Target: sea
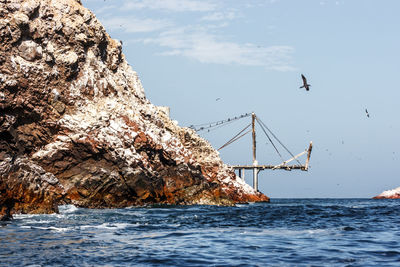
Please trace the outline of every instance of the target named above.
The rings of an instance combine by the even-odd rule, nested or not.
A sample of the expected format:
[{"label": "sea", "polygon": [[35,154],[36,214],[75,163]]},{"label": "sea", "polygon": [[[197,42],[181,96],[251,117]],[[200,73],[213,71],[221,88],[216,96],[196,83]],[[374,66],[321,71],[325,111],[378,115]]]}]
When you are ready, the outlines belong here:
[{"label": "sea", "polygon": [[0,266],[210,266],[400,266],[400,200],[350,199],[272,199],[270,203],[254,203],[230,207],[216,206],[158,206],[132,207],[121,209],[92,209],[78,208],[72,205],[60,206],[60,213],[52,215],[15,215],[13,221],[0,223]]}]

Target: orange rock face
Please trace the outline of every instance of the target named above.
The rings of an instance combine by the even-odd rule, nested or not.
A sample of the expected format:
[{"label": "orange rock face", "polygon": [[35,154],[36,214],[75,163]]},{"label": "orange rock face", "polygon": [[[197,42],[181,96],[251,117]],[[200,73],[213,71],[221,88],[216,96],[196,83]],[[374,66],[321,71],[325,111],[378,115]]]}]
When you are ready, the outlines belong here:
[{"label": "orange rock face", "polygon": [[255,191],[237,177],[232,170],[221,161],[217,152],[191,129],[180,127],[147,100],[138,77],[125,60],[120,42],[111,39],[94,15],[75,0],[54,1],[49,0],[21,1],[0,1],[0,140],[0,216],[15,213],[46,213],[57,212],[57,205],[70,203],[78,206],[92,208],[119,207],[157,203],[172,204],[203,204],[222,205],[269,200],[266,196]]}]

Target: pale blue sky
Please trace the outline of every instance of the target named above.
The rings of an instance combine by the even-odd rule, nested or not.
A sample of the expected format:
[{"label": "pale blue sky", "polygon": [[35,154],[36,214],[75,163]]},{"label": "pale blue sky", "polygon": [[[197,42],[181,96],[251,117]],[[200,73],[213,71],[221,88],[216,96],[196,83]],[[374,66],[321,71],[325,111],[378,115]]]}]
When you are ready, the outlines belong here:
[{"label": "pale blue sky", "polygon": [[[267,124],[292,152],[297,154],[306,148],[312,139],[314,145],[310,172],[264,171],[260,173],[260,190],[271,197],[371,197],[385,190],[400,186],[399,164],[400,160],[400,104],[400,52],[400,1],[342,0],[337,1],[321,0],[296,1],[282,0],[225,1],[187,0],[82,0],[83,4],[94,12],[113,39],[123,40],[123,49],[128,61],[141,79],[147,96],[154,105],[165,105],[171,107],[171,117],[184,126],[214,121],[253,111]],[[238,164],[252,163],[251,140],[249,135],[220,152],[225,163]],[[247,124],[250,120],[238,122],[214,132],[203,134],[215,147],[219,147]],[[261,164],[279,164],[279,159],[259,128],[257,157]],[[309,92],[300,89],[302,72],[312,86]],[[372,117],[366,118],[365,107]]]}]

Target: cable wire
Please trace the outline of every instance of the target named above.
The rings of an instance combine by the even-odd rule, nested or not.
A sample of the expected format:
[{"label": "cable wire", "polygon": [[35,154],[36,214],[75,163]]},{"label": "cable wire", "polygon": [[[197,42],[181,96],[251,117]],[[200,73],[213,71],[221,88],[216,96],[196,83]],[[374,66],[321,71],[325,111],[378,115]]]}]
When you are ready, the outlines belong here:
[{"label": "cable wire", "polygon": [[219,127],[224,126],[233,122],[234,121],[247,117],[251,115],[250,113],[246,113],[239,116],[234,117],[223,120],[206,123],[205,123],[194,125],[188,127],[198,132],[201,131],[208,130],[216,127],[221,128]]},{"label": "cable wire", "polygon": [[247,132],[240,136],[239,135],[243,133],[245,130],[251,126],[251,123],[249,124],[237,134],[227,142],[219,148],[217,149],[218,151],[227,146],[231,144],[247,134],[251,131],[251,130]]},{"label": "cable wire", "polygon": [[260,122],[257,116],[256,115],[256,119],[259,124],[261,127],[261,128],[271,143],[277,153],[281,159],[283,162],[284,160],[282,156],[279,151],[270,137],[267,133],[263,126]]},{"label": "cable wire", "polygon": [[[260,126],[262,124],[270,133],[281,145],[293,158],[295,157],[289,150],[276,136],[265,124],[262,120],[257,117],[256,117],[258,122],[260,123],[261,122]],[[297,159],[296,160],[301,166],[301,162]]]}]

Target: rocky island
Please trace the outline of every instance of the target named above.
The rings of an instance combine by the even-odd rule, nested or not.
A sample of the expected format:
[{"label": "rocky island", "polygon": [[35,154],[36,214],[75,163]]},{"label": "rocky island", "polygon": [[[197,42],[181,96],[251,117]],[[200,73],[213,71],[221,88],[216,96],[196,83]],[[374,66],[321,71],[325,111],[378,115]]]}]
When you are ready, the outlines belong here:
[{"label": "rocky island", "polygon": [[399,187],[392,190],[387,190],[378,195],[372,198],[377,199],[400,199],[400,187]]},{"label": "rocky island", "polygon": [[247,202],[269,201],[268,197],[254,190],[234,174],[232,169],[222,162],[217,151],[191,129],[178,126],[162,108],[152,105],[147,99],[137,74],[125,60],[120,42],[110,38],[94,14],[82,6],[80,0],[0,0],[0,216],[8,216],[14,213],[52,213],[58,211],[58,205],[67,204],[90,208],[106,208],[159,203],[164,204],[195,204],[228,205]]}]

